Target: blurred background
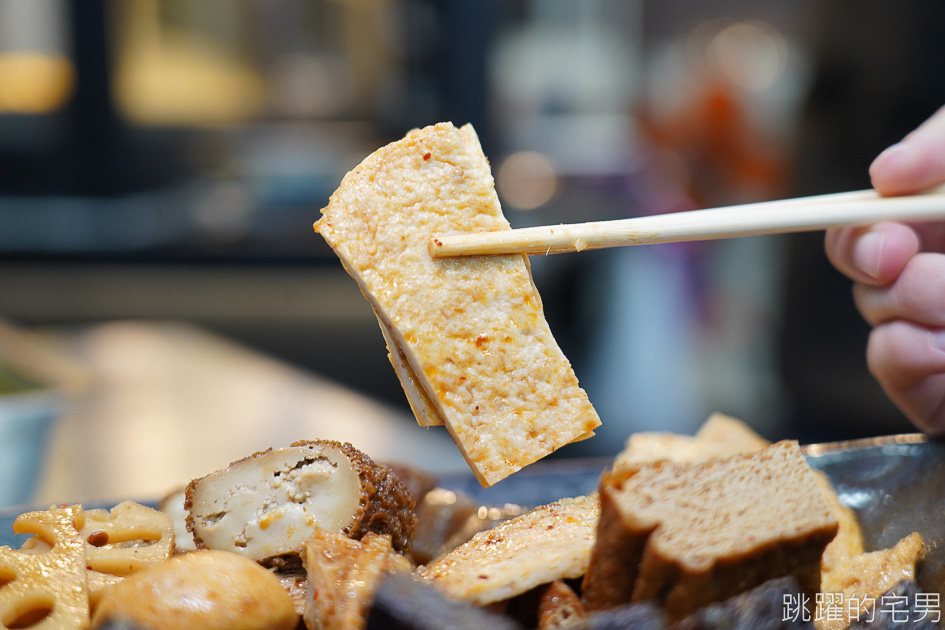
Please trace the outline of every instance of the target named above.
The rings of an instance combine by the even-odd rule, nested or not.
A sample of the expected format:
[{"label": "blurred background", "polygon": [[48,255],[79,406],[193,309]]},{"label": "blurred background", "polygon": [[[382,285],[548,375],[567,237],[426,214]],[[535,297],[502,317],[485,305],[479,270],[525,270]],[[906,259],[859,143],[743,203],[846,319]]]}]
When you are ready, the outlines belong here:
[{"label": "blurred background", "polygon": [[[873,157],[945,103],[945,5],[939,2],[867,0],[269,0],[262,2],[155,0],[0,0],[0,317],[48,338],[81,362],[88,331],[111,322],[176,322],[192,326],[406,413],[407,406],[370,307],[311,225],[344,174],[370,151],[416,127],[444,120],[475,125],[494,170],[499,195],[512,226],[617,218],[869,187],[867,168]],[[599,438],[566,448],[564,455],[611,454],[633,430],[693,431],[712,410],[741,417],[768,437],[823,441],[912,430],[869,377],[864,358],[867,329],[853,308],[848,282],[827,265],[821,233],[532,257],[548,320],[605,423]],[[116,344],[140,341],[135,335],[119,335]]]}]

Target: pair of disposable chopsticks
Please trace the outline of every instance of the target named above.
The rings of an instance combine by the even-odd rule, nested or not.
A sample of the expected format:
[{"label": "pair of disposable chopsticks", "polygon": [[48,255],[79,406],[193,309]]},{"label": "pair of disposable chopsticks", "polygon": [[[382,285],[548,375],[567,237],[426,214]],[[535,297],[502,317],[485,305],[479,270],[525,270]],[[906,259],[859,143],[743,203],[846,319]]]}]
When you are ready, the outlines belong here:
[{"label": "pair of disposable chopsticks", "polygon": [[428,248],[432,256],[437,257],[523,253],[530,254],[546,254],[625,246],[728,238],[757,235],[821,230],[841,226],[867,225],[885,220],[922,221],[945,218],[945,185],[920,194],[905,196],[882,197],[874,189],[656,215],[626,219],[522,228],[493,232],[443,234],[432,237]]}]

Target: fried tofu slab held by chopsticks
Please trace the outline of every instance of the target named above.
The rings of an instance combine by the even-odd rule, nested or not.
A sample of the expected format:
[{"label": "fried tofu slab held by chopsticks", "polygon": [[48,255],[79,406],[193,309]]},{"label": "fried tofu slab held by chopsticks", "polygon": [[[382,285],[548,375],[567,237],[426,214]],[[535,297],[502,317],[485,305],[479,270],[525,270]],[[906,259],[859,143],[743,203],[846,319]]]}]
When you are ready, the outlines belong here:
[{"label": "fried tofu slab held by chopsticks", "polygon": [[510,230],[501,210],[490,168],[473,128],[442,123],[410,132],[406,137],[374,152],[345,176],[314,228],[332,247],[375,311],[388,345],[390,358],[421,426],[445,424],[481,484],[489,486],[569,443],[589,436],[601,422],[547,325],[526,255],[433,259],[427,245],[434,234]]}]

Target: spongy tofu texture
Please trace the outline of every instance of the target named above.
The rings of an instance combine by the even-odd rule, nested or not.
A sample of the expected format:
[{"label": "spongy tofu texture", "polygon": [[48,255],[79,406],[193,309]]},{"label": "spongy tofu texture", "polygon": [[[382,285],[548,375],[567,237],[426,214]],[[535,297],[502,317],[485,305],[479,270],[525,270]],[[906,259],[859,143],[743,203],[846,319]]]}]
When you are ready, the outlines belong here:
[{"label": "spongy tofu texture", "polygon": [[428,250],[429,239],[436,234],[510,229],[500,207],[489,166],[472,128],[443,123],[416,131],[372,154],[345,177],[314,229],[326,239],[377,310],[387,318],[412,367],[480,482],[487,486],[593,430],[601,422],[549,330],[525,255],[433,259]]},{"label": "spongy tofu texture", "polygon": [[[836,521],[816,484],[814,475],[798,451],[796,444],[783,442],[753,455],[745,455],[714,461],[700,467],[690,467],[682,474],[669,475],[652,468],[624,488],[624,493],[636,493],[641,504],[634,508],[639,519],[660,524],[649,543],[662,555],[675,558],[686,571],[706,570],[719,559],[746,552],[753,548],[805,537],[823,528],[836,532]],[[666,492],[666,497],[658,496],[661,491]]]},{"label": "spongy tofu texture", "polygon": [[[806,593],[817,592],[820,584],[820,560],[823,550],[837,532],[838,524],[796,442],[783,441],[751,455],[738,455],[697,465],[660,462],[639,465],[637,469],[604,476],[601,487],[602,505],[601,526],[585,586],[593,607],[613,605],[626,596],[634,601],[660,599],[671,614],[684,614],[712,601],[717,601],[775,577],[794,575]],[[620,586],[614,576],[629,580]]]}]

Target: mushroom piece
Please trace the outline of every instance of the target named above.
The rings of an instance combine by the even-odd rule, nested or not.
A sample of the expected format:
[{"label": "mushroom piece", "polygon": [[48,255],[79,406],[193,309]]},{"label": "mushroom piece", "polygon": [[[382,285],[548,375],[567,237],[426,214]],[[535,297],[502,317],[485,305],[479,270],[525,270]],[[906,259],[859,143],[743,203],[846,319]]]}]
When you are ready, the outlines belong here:
[{"label": "mushroom piece", "polygon": [[415,501],[406,486],[389,467],[378,464],[349,444],[323,440],[297,442],[286,448],[266,450],[237,461],[225,468],[190,482],[186,491],[187,528],[193,533],[196,547],[233,551],[261,562],[285,554],[297,555],[316,528],[339,531],[357,541],[368,532],[390,535],[395,551],[407,550],[416,527]]}]

